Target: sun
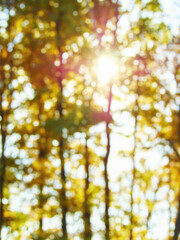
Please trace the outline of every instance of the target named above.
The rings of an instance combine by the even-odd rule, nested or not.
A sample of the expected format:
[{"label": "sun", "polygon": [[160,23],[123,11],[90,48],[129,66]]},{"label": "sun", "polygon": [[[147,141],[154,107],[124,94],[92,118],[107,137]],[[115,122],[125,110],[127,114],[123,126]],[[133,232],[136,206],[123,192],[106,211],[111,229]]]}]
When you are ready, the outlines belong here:
[{"label": "sun", "polygon": [[98,81],[102,84],[106,84],[112,81],[115,76],[117,76],[118,70],[118,65],[117,61],[114,57],[110,55],[106,55],[104,54],[99,57],[97,65],[97,75]]}]

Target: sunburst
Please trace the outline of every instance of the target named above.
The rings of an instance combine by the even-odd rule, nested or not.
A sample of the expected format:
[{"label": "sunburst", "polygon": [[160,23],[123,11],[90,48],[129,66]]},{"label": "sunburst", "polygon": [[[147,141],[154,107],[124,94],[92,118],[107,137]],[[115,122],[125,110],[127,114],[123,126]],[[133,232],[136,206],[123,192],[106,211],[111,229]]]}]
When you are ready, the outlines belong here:
[{"label": "sunburst", "polygon": [[118,70],[118,65],[117,61],[114,57],[110,55],[106,55],[104,54],[99,57],[97,64],[97,75],[98,81],[102,84],[106,84],[114,80],[112,79],[115,78],[117,76]]}]

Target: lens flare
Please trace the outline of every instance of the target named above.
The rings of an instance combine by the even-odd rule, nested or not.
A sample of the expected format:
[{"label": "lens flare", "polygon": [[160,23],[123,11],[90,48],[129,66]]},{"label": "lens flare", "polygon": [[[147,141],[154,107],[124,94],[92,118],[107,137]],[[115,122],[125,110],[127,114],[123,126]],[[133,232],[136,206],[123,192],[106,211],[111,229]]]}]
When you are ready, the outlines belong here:
[{"label": "lens flare", "polygon": [[98,60],[97,71],[98,81],[101,83],[105,84],[109,82],[117,75],[118,71],[118,66],[117,62],[112,56],[106,55],[102,55]]}]

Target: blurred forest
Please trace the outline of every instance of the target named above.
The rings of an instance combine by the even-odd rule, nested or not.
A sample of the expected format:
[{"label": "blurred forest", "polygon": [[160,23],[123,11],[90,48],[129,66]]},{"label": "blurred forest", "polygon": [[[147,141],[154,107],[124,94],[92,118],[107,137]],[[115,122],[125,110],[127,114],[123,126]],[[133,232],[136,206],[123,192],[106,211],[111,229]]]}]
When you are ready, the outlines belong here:
[{"label": "blurred forest", "polygon": [[[0,240],[104,240],[180,240],[180,80],[180,34],[173,34],[172,27],[165,22],[166,14],[159,0],[136,0],[132,1],[114,0],[0,0],[0,169]],[[174,0],[175,8],[180,9],[180,4]],[[104,55],[108,61],[98,60]],[[109,82],[104,80],[109,77]]]}]

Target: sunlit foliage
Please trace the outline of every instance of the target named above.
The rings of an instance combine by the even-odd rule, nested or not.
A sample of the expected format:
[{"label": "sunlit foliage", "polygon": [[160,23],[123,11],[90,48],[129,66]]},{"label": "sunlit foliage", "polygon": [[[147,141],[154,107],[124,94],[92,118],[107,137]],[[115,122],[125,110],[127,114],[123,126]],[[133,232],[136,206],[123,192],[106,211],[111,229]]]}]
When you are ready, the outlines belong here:
[{"label": "sunlit foliage", "polygon": [[0,5],[0,130],[1,134],[0,145],[0,236],[0,240],[23,239],[95,240],[100,239],[110,240],[163,239],[178,239],[180,210],[179,206],[180,188],[179,174],[180,168],[180,70],[179,61],[180,55],[179,36],[173,36],[170,26],[165,25],[164,14],[160,1],[148,0],[125,1],[107,0],[11,0],[1,0]]}]

